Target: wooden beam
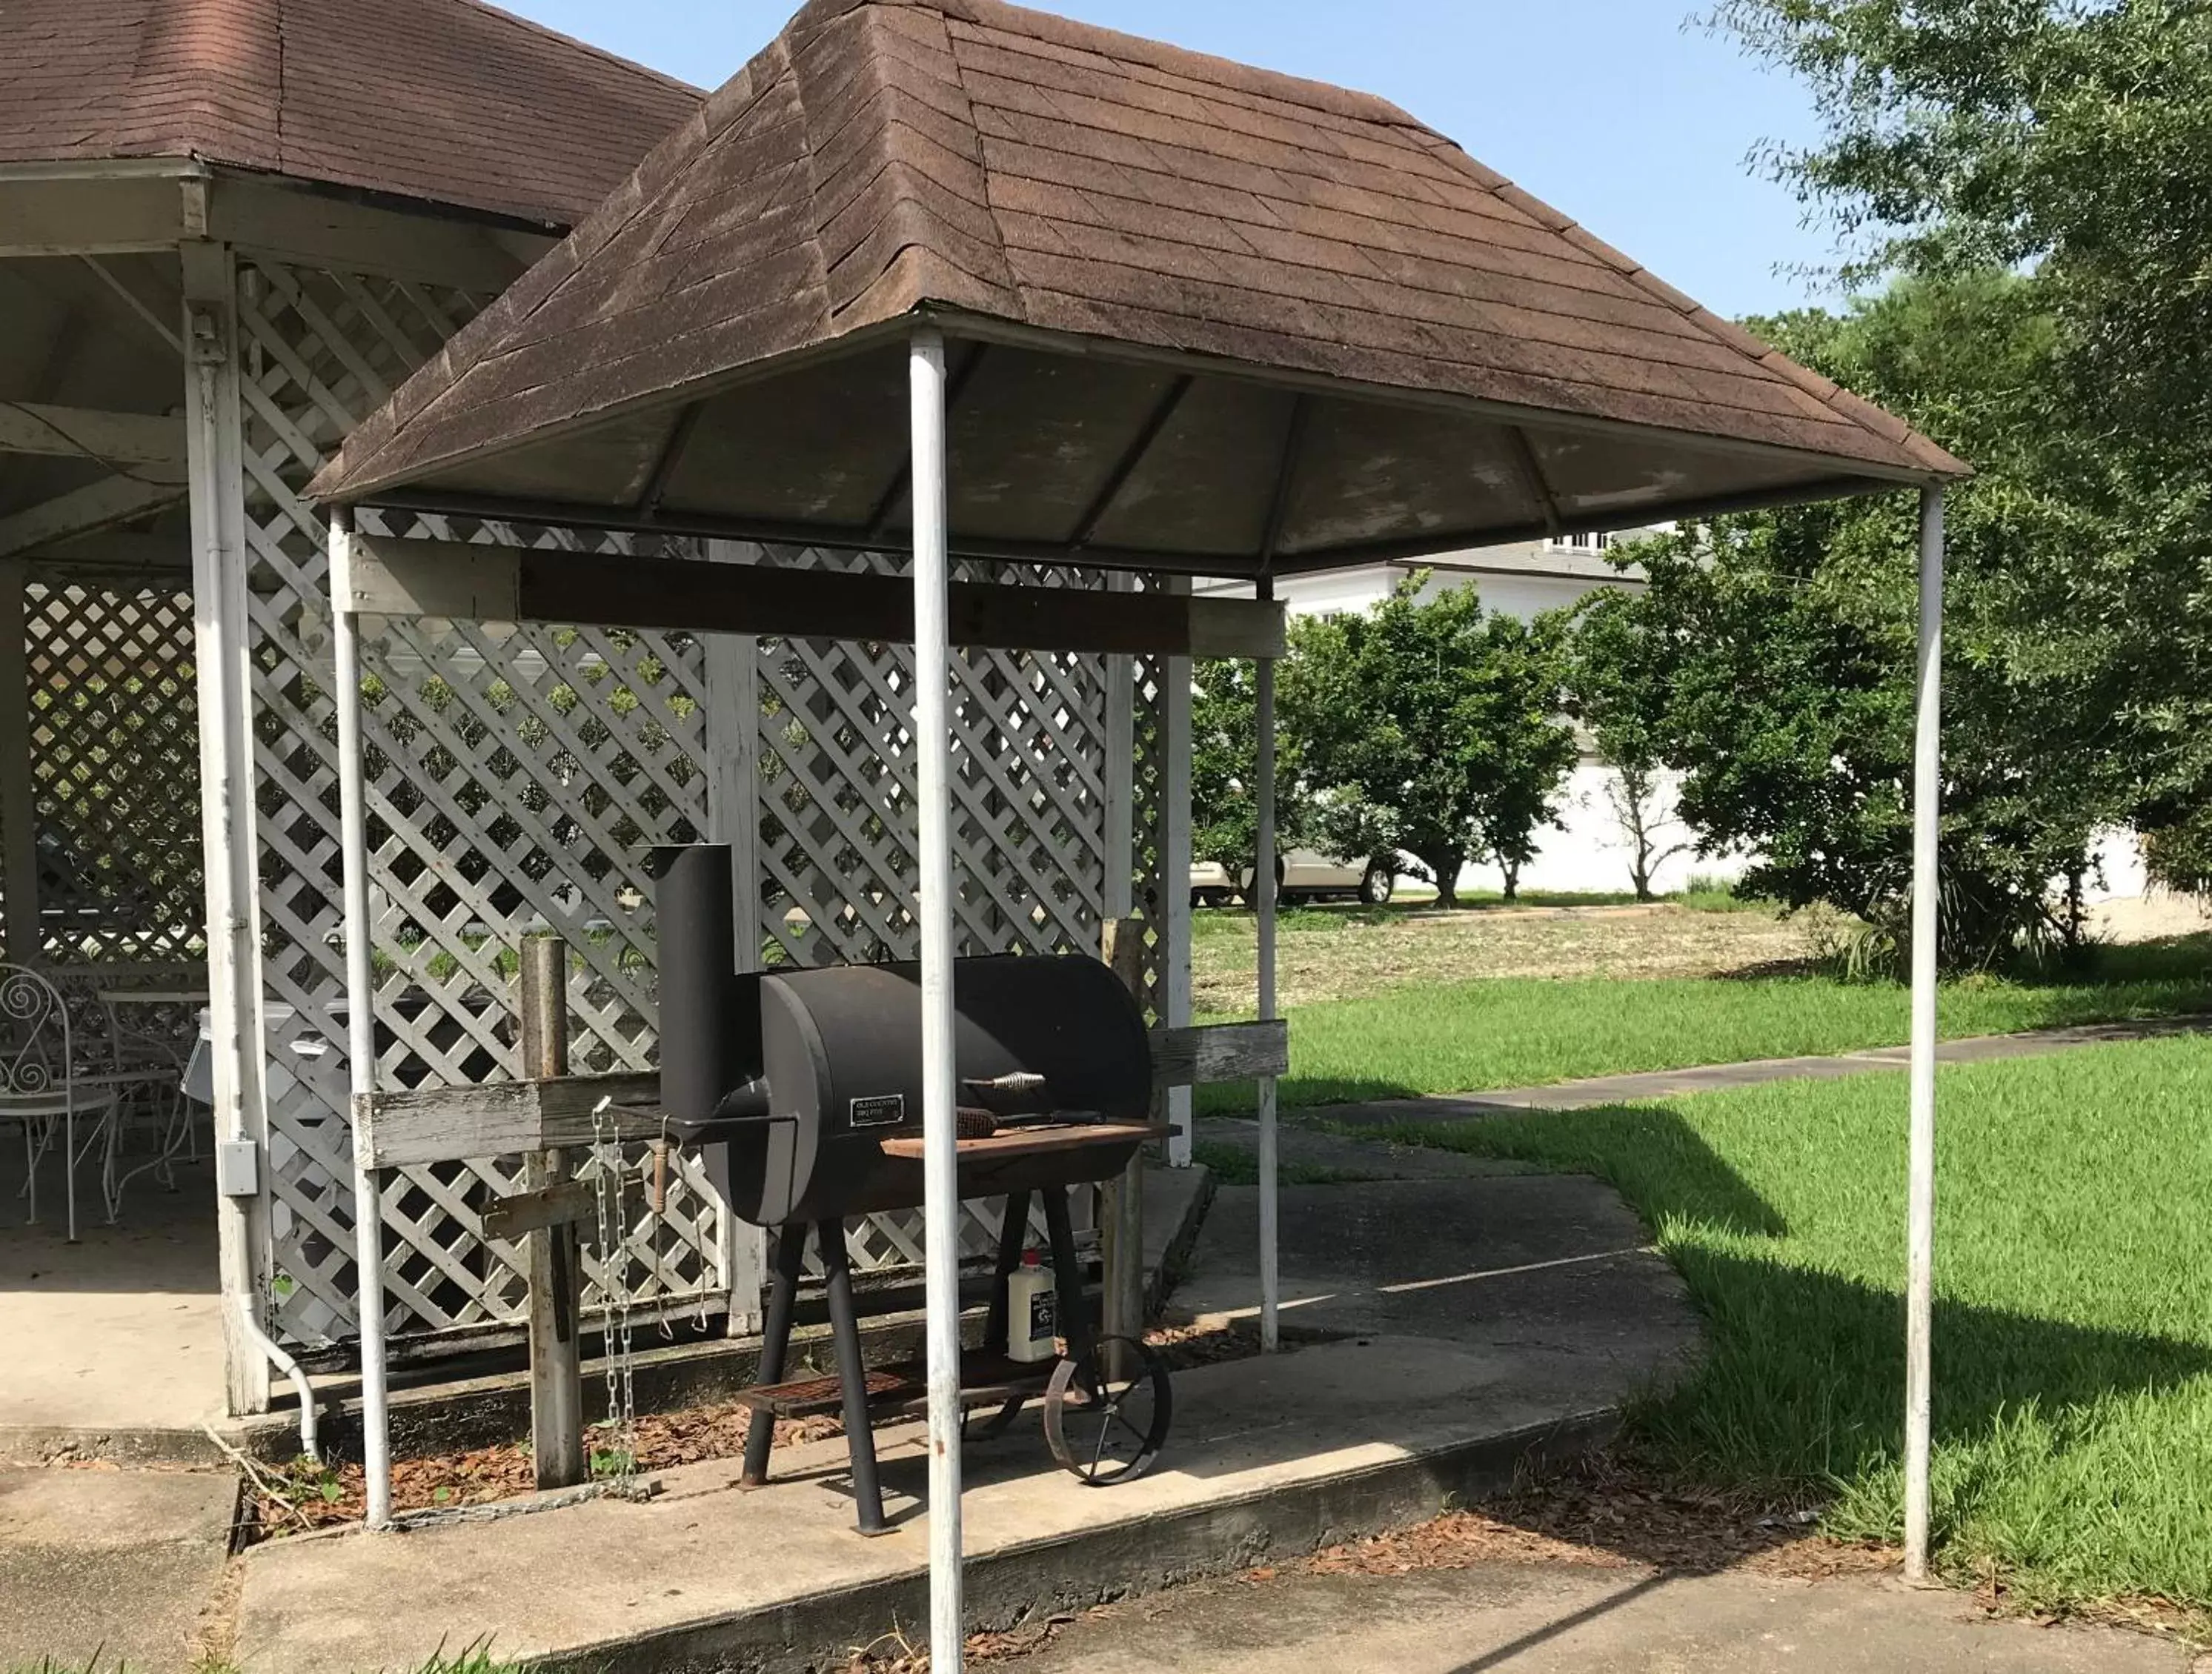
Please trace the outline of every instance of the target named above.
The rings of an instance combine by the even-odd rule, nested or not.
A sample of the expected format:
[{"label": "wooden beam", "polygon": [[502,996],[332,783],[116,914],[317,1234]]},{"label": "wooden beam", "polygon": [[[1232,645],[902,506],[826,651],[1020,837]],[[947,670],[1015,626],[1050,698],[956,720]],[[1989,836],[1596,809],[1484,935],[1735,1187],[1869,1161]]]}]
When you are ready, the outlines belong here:
[{"label": "wooden beam", "polygon": [[[526,1252],[534,1475],[539,1490],[569,1487],[588,1480],[589,1466],[584,1436],[580,1318],[584,1281],[575,1223],[597,1208],[595,1188],[571,1178],[565,1152],[531,1150],[524,1154],[524,1201],[507,1200],[485,1217],[486,1231],[495,1236],[493,1217],[532,1225]],[[542,1084],[568,1074],[567,945],[556,937],[530,937],[520,943],[516,991],[522,1073]]]},{"label": "wooden beam", "polygon": [[172,164],[162,174],[100,178],[77,173],[52,173],[33,178],[0,176],[0,259],[173,251],[184,231],[183,203],[179,182],[185,170],[204,173],[198,164]]},{"label": "wooden beam", "polygon": [[110,466],[167,466],[181,472],[186,460],[185,433],[181,417],[0,400],[0,453],[83,458]]},{"label": "wooden beam", "polygon": [[511,1241],[526,1234],[549,1231],[593,1218],[597,1208],[597,1190],[592,1182],[570,1178],[544,1187],[496,1198],[481,1214],[481,1226],[486,1237]]},{"label": "wooden beam", "polygon": [[1168,1086],[1199,1085],[1282,1075],[1289,1069],[1289,1036],[1287,1020],[1273,1020],[1167,1028],[1152,1032],[1153,1074],[1157,1083]]},{"label": "wooden beam", "polygon": [[[527,621],[907,643],[913,633],[913,589],[903,578],[834,571],[718,564],[672,558],[629,558],[466,543],[356,536],[345,569],[334,581],[339,607],[372,614],[497,621]],[[956,644],[1004,648],[1206,656],[1280,656],[1285,649],[1285,613],[1280,604],[1158,594],[1105,593],[957,581],[950,588],[951,636]]]},{"label": "wooden beam", "polygon": [[[654,1139],[662,1134],[659,1075],[650,1071],[359,1094],[354,1099],[356,1159],[379,1168],[507,1154],[591,1143],[594,1137],[592,1111],[603,1097],[611,1100],[610,1114],[625,1139]],[[1284,1074],[1288,1068],[1288,1024],[1281,1020],[1153,1029],[1150,1039],[1154,1079],[1162,1086],[1184,1086]]]},{"label": "wooden beam", "polygon": [[[452,286],[488,296],[505,289],[527,266],[496,233],[498,219],[430,210],[411,213],[306,186],[217,171],[210,197],[207,236],[245,251],[351,271]],[[526,248],[543,249],[553,243],[550,229],[523,229],[519,223],[507,223]]]},{"label": "wooden beam", "polygon": [[625,1137],[648,1138],[661,1132],[661,1117],[651,1108],[659,1095],[658,1074],[645,1072],[568,1077],[552,1080],[517,1080],[482,1086],[370,1093],[355,1098],[356,1158],[378,1168],[589,1145],[595,1137],[592,1111],[602,1097],[611,1099]]},{"label": "wooden beam", "polygon": [[0,519],[0,557],[7,557],[94,533],[183,500],[188,492],[185,484],[147,483],[124,477],[110,477]]}]

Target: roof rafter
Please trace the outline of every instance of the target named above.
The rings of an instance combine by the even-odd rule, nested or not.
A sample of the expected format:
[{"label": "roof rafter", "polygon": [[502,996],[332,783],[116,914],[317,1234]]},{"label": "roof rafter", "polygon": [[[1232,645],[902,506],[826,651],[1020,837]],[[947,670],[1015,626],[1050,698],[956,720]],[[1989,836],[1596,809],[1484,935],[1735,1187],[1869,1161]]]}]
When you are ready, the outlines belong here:
[{"label": "roof rafter", "polygon": [[0,518],[0,558],[103,530],[184,500],[188,491],[183,484],[151,483],[125,477],[111,477]]}]

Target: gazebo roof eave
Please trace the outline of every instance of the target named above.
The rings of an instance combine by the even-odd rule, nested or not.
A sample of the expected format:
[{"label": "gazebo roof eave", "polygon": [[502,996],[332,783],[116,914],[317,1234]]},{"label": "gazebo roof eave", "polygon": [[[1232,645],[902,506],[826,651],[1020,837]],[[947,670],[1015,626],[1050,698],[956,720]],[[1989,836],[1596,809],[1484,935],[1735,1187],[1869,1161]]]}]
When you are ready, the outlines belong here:
[{"label": "gazebo roof eave", "polygon": [[[1471,529],[1430,531],[1397,539],[1284,553],[1264,565],[1255,557],[1093,545],[1055,546],[951,534],[951,553],[959,558],[1079,566],[1235,580],[1260,576],[1318,574],[1380,563],[1409,562],[1532,540],[1917,489],[1929,483],[1875,475],[1838,475],[1784,487],[1640,507],[1596,515]],[[340,503],[351,510],[386,510],[577,529],[811,547],[843,552],[909,551],[911,532],[902,527],[878,532],[679,514],[647,517],[609,508],[544,501],[403,490]]]},{"label": "gazebo roof eave", "polygon": [[1701,456],[1806,469],[1807,476],[1786,484],[1631,503],[1510,524],[1423,530],[1389,539],[1274,554],[994,539],[951,531],[955,556],[1231,577],[1320,571],[1391,559],[1409,559],[1552,536],[1939,484],[1960,474],[1714,435],[1497,402],[1446,391],[1389,385],[1022,325],[974,312],[927,305],[819,344],[524,435],[493,448],[435,460],[317,496],[325,505],[400,510],[608,531],[814,546],[839,551],[905,550],[908,534],[900,525],[840,525],[646,508],[637,502],[573,502],[435,485],[457,467],[581,439],[613,424],[697,408],[719,396],[815,363],[856,356],[932,326],[954,341],[1015,347],[1074,359],[1135,366],[1369,405],[1475,417],[1520,430],[1614,440],[1625,445],[1669,444]]}]

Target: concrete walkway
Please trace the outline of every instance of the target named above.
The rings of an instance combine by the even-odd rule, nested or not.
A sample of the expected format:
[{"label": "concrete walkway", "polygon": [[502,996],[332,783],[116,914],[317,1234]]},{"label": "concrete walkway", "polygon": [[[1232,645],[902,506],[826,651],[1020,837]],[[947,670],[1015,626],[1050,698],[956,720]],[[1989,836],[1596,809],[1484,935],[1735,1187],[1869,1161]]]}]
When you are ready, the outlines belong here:
[{"label": "concrete walkway", "polygon": [[1666,1577],[1644,1569],[1590,1566],[1500,1564],[1393,1576],[1284,1574],[1268,1581],[1219,1583],[1121,1604],[1068,1625],[1045,1651],[1012,1665],[1025,1674],[1276,1674],[1285,1668],[1388,1671],[1407,1674],[2191,1674],[2191,1653],[2172,1643],[2121,1630],[1990,1620],[1958,1593],[1911,1591],[1893,1581],[1859,1578],[1809,1582],[1740,1573]]},{"label": "concrete walkway", "polygon": [[[1830,1080],[1907,1068],[1910,1048],[1893,1045],[1832,1056],[1789,1057],[1585,1079],[1543,1086],[1313,1107],[1297,1112],[1302,1118],[1355,1127],[1466,1121],[1517,1110],[1571,1110],[1682,1096],[1791,1080]],[[1937,1046],[1937,1061],[1946,1064],[1974,1063],[2038,1056],[2087,1046],[2212,1032],[2212,1016],[2194,1015],[2095,1024],[1944,1041]]]},{"label": "concrete walkway", "polygon": [[[998,1628],[1297,1554],[1357,1531],[1399,1526],[1507,1486],[1522,1463],[1569,1453],[1608,1436],[1620,1403],[1678,1370],[1698,1338],[1685,1292],[1618,1195],[1589,1178],[1543,1175],[1291,1187],[1285,1194],[1285,1322],[1327,1336],[1288,1354],[1201,1366],[1174,1374],[1175,1425],[1158,1467],[1143,1479],[1093,1492],[1054,1466],[1033,1413],[999,1439],[965,1448],[968,1602],[977,1626]],[[401,1535],[288,1539],[252,1549],[242,1563],[235,1659],[246,1674],[336,1674],[414,1666],[432,1649],[489,1640],[501,1654],[548,1657],[560,1669],[838,1667],[846,1649],[926,1620],[927,1455],[921,1427],[909,1422],[878,1432],[893,1531],[874,1541],[855,1536],[842,1440],[780,1452],[768,1487],[741,1493],[734,1459],[676,1468],[647,1504],[600,1501],[490,1523],[453,1522]],[[1224,1188],[1199,1236],[1177,1303],[1214,1317],[1247,1312],[1257,1295],[1253,1189]]]},{"label": "concrete walkway", "polygon": [[0,1169],[0,1196],[11,1221],[0,1228],[0,1341],[9,1347],[0,1357],[0,1458],[25,1464],[67,1454],[133,1458],[216,1458],[198,1427],[222,1413],[224,1379],[214,1191],[209,1165],[179,1166],[179,1190],[172,1194],[145,1180],[133,1184],[118,1226],[102,1221],[95,1185],[80,1181],[81,1243],[66,1243],[57,1180],[43,1181],[39,1225],[14,1224],[20,1209],[11,1196],[21,1175]]},{"label": "concrete walkway", "polygon": [[223,1568],[237,1488],[228,1472],[0,1467],[0,1668],[75,1670],[126,1666],[136,1674],[183,1669]]}]

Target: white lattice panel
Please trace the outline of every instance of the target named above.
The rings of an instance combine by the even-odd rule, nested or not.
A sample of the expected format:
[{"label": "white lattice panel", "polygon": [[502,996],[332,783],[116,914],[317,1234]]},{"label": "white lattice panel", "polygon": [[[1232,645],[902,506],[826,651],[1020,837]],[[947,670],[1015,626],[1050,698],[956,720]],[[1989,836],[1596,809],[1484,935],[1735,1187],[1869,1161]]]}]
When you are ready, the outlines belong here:
[{"label": "white lattice panel", "polygon": [[[917,782],[911,648],[833,641],[764,638],[757,642],[761,775],[760,863],[769,889],[761,902],[762,954],[770,965],[880,961],[917,958]],[[955,921],[961,953],[1097,952],[1107,870],[1106,666],[1098,657],[971,650],[954,654],[951,703]],[[848,1228],[854,1262],[865,1270],[920,1264],[923,1227],[918,1210],[872,1214]],[[894,557],[765,548],[757,563],[900,570]],[[960,1239],[965,1254],[981,1257],[995,1247],[1001,1205],[995,1201],[967,1205]],[[1095,575],[1026,566],[998,569],[988,579],[1045,586],[1097,586]]]},{"label": "white lattice panel", "polygon": [[[656,1049],[647,845],[699,839],[705,808],[700,651],[686,638],[544,626],[397,621],[364,636],[364,726],[377,990],[377,1079],[387,1087],[486,1081],[514,1072],[508,990],[514,941],[534,928],[559,930],[574,950],[568,997],[579,1068],[648,1067]],[[300,1030],[325,1033],[337,1047],[270,1099],[276,1314],[288,1336],[308,1342],[351,1335],[356,1318],[343,1029],[331,1007],[343,995],[341,891],[323,521],[300,491],[337,438],[476,310],[477,299],[431,289],[262,264],[241,277],[248,533],[258,563],[252,605],[266,989]],[[385,1193],[386,1288],[392,1330],[434,1330],[518,1318],[524,1301],[520,1252],[481,1233],[482,1207],[517,1184],[516,1159],[398,1171]],[[719,1294],[726,1286],[714,1199],[687,1177],[662,1219],[640,1212],[631,1236],[632,1279],[656,1300]],[[538,532],[453,527],[432,520],[426,533],[524,542],[556,539]]]},{"label": "white lattice panel", "polygon": [[30,760],[38,831],[38,893],[42,916],[41,959],[64,965],[122,960],[147,964],[194,960],[204,957],[204,886],[202,871],[192,600],[172,586],[113,588],[42,580],[34,570],[24,593]]},{"label": "white lattice panel", "polygon": [[[706,737],[705,654],[685,636],[474,623],[390,622],[364,635],[364,725],[377,986],[377,1077],[387,1087],[483,1080],[513,1073],[507,952],[526,928],[555,928],[574,951],[568,994],[579,1068],[646,1067],[655,1059],[653,942],[645,847],[704,837],[712,753],[736,746]],[[264,966],[274,1056],[287,1032],[327,1038],[333,1049],[272,1074],[269,1129],[275,1318],[286,1337],[312,1342],[353,1335],[356,1316],[343,1017],[343,965],[333,704],[323,522],[301,490],[339,437],[476,311],[479,300],[453,291],[264,264],[242,271],[240,301]],[[773,964],[913,957],[915,948],[911,661],[905,648],[786,640],[757,643],[757,735],[763,955]],[[976,653],[958,659],[954,697],[957,918],[964,952],[1095,950],[1108,874],[1108,673],[1101,658]],[[481,1233],[482,1207],[518,1184],[515,1159],[399,1170],[385,1191],[384,1261],[389,1328],[430,1331],[516,1318],[524,1301],[520,1252]],[[717,1200],[689,1164],[662,1218],[635,1199],[624,1281],[645,1299],[678,1306],[726,1289]],[[1146,764],[1158,669],[1138,680],[1135,865],[1158,853],[1158,775]],[[855,1261],[874,1270],[919,1263],[920,1217],[871,1215],[853,1227]],[[399,518],[386,533],[573,545],[564,533]],[[980,1256],[996,1237],[998,1206],[979,1203],[963,1216],[963,1245]],[[1021,569],[996,578],[1036,585],[1097,585],[1082,573]],[[761,562],[867,563],[874,560],[776,551]]]}]

